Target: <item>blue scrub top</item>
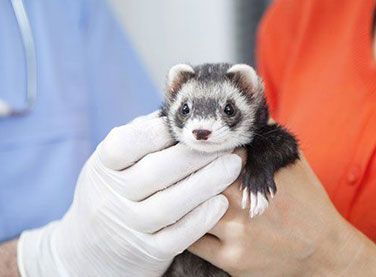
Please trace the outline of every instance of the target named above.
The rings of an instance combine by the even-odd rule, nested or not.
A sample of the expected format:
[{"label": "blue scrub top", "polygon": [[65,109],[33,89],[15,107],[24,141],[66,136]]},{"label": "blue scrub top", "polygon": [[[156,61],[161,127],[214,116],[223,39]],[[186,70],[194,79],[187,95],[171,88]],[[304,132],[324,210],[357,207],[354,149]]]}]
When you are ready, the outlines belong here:
[{"label": "blue scrub top", "polygon": [[[0,242],[16,236],[23,230],[43,225],[55,219],[61,218],[71,203],[78,174],[84,162],[97,145],[114,126],[122,125],[134,117],[156,110],[160,102],[159,93],[152,83],[125,34],[104,0],[86,0],[58,1],[24,0],[36,45],[38,68],[38,97],[34,112],[25,117],[0,119]],[[24,103],[26,84],[24,51],[20,35],[10,0],[1,0],[0,5],[0,98],[17,107],[21,107]]]}]

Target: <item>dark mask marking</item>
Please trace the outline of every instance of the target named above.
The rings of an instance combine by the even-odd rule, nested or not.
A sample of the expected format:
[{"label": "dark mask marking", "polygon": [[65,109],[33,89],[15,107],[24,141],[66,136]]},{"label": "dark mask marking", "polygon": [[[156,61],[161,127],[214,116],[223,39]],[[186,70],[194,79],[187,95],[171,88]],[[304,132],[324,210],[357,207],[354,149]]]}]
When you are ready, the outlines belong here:
[{"label": "dark mask marking", "polygon": [[234,130],[238,124],[242,119],[242,115],[240,109],[236,106],[234,101],[232,100],[228,100],[225,105],[227,104],[231,104],[234,109],[234,113],[232,116],[228,116],[228,115],[224,113],[224,108],[223,106],[221,112],[222,118],[222,119],[230,128],[230,129]]},{"label": "dark mask marking", "polygon": [[183,115],[181,112],[182,106],[187,102],[183,101],[180,105],[179,107],[174,115],[174,121],[175,125],[179,128],[183,128],[186,122],[192,115],[192,107],[190,113],[186,115]]}]

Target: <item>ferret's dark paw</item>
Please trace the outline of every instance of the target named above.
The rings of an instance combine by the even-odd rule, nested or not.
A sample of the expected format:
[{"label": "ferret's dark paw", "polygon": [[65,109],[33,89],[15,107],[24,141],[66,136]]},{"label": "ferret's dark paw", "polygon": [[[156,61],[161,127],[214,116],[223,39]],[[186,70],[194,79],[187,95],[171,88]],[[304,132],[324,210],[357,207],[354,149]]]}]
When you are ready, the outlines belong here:
[{"label": "ferret's dark paw", "polygon": [[276,186],[274,180],[274,172],[269,172],[265,171],[256,173],[254,172],[249,172],[245,171],[243,174],[242,187],[243,191],[242,198],[242,208],[244,209],[249,206],[249,211],[251,219],[252,218],[263,213],[268,207],[270,198],[273,198],[276,192]]}]

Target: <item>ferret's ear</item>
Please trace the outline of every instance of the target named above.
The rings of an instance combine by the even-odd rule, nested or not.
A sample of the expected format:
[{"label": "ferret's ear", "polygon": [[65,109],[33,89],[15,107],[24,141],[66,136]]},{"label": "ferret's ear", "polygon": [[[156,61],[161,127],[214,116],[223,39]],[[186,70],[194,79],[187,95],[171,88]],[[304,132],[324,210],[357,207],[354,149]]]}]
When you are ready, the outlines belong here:
[{"label": "ferret's ear", "polygon": [[257,75],[254,69],[250,66],[246,64],[236,64],[231,67],[228,70],[226,74],[230,80],[231,80],[242,90],[248,93],[254,94],[259,92],[260,90],[260,84],[262,87],[262,83],[261,80]]},{"label": "ferret's ear", "polygon": [[167,82],[167,93],[170,94],[166,96],[171,96],[177,92],[178,92],[181,87],[185,83],[195,75],[195,72],[191,65],[185,64],[177,64],[170,69],[168,73]]}]

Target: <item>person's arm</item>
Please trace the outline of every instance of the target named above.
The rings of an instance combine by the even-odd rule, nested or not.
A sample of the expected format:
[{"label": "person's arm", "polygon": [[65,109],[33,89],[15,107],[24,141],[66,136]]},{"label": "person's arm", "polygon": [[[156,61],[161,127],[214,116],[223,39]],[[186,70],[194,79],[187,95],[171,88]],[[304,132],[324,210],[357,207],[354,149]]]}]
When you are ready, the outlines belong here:
[{"label": "person's arm", "polygon": [[280,170],[275,177],[278,190],[269,207],[263,215],[250,219],[247,209],[241,209],[241,193],[238,188],[240,184],[236,182],[225,192],[230,204],[229,210],[217,225],[208,234],[191,246],[190,251],[235,276],[248,276],[253,274],[257,276],[300,276],[304,275],[315,276],[376,276],[376,245],[348,223],[335,209],[319,181],[304,158],[295,164]]},{"label": "person's arm", "polygon": [[17,264],[17,240],[13,240],[0,244],[0,276],[4,276],[13,277],[19,276],[19,274]]}]

